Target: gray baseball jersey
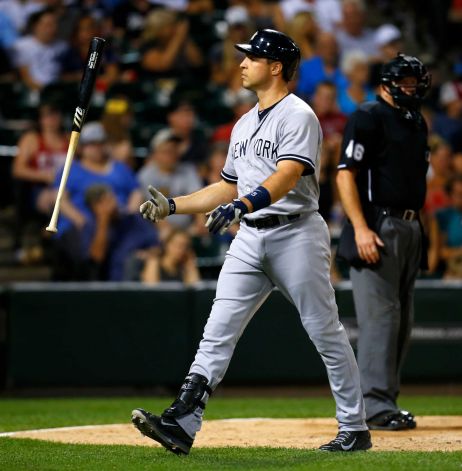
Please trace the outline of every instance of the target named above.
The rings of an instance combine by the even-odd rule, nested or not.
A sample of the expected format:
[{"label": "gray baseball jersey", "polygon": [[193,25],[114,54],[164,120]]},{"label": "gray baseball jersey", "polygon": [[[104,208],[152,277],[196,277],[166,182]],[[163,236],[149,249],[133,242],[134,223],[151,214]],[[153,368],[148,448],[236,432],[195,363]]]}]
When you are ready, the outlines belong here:
[{"label": "gray baseball jersey", "polygon": [[311,212],[318,209],[320,156],[322,137],[322,133],[318,119],[309,105],[291,93],[279,102],[260,120],[257,106],[241,117],[233,129],[227,158],[221,177],[232,184],[237,182],[239,198],[247,194],[277,170],[277,163],[283,160],[293,160],[303,163],[306,167],[304,174],[293,190],[274,204],[248,216],[247,219],[256,219],[272,214],[284,215]]},{"label": "gray baseball jersey", "polygon": [[[205,375],[212,390],[220,383],[227,369],[238,340],[250,320],[276,286],[297,309],[303,325],[324,361],[337,407],[337,418],[341,430],[366,430],[364,406],[360,386],[359,371],[343,325],[339,321],[334,292],[330,282],[330,241],[327,225],[317,211],[319,190],[318,181],[320,151],[322,136],[318,120],[309,106],[294,95],[288,95],[260,117],[257,106],[240,119],[233,130],[228,157],[222,175],[225,180],[237,184],[240,197],[263,183],[276,170],[278,161],[286,159],[303,162],[306,169],[295,188],[277,202],[261,210],[246,216],[255,220],[272,215],[278,223],[259,229],[243,222],[227,254],[218,280],[216,296],[202,339],[190,372]],[[203,412],[199,407],[196,413],[175,419],[192,438],[200,428]],[[296,214],[300,216],[291,218],[287,216]]]}]

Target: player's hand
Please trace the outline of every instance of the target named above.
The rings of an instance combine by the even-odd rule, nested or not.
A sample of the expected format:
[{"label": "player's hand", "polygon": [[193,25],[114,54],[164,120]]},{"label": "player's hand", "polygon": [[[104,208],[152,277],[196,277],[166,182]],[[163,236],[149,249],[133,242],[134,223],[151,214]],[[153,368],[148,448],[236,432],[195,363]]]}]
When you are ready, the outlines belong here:
[{"label": "player's hand", "polygon": [[165,218],[171,213],[171,208],[168,199],[160,192],[156,189],[150,185],[147,189],[152,196],[150,200],[146,201],[140,205],[140,213],[142,214],[143,218],[148,219],[156,223]]},{"label": "player's hand", "polygon": [[241,200],[234,200],[233,202],[225,205],[220,205],[211,212],[205,225],[211,233],[223,235],[230,226],[240,221],[244,215],[249,211],[246,206]]},{"label": "player's hand", "polygon": [[379,238],[377,234],[366,226],[360,228],[355,228],[355,239],[358,250],[359,255],[361,259],[365,261],[369,264],[374,264],[378,262],[380,258],[379,247],[384,247],[383,241]]}]

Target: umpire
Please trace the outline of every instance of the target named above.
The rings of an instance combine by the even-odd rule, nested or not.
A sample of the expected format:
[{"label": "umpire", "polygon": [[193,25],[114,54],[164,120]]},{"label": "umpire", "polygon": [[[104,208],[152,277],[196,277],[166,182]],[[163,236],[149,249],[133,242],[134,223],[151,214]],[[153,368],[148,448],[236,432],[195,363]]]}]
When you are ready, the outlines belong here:
[{"label": "umpire", "polygon": [[349,262],[355,307],[359,329],[358,350],[358,362],[366,408],[366,420],[370,429],[389,430],[415,429],[416,423],[412,414],[399,409],[397,402],[400,385],[400,372],[409,342],[413,318],[413,290],[419,268],[427,264],[419,215],[425,199],[428,162],[427,127],[419,109],[422,100],[430,86],[430,76],[426,68],[418,58],[398,53],[396,58],[383,66],[379,94],[376,101],[364,103],[350,116],[345,129],[337,179],[340,197],[348,219],[340,237],[338,256]]}]

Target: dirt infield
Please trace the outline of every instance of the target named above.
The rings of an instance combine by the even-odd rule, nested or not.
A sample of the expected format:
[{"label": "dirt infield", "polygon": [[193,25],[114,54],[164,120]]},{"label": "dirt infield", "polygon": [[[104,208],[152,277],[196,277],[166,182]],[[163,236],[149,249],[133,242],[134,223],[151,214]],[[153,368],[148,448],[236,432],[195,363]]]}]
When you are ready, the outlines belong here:
[{"label": "dirt infield", "polygon": [[[202,429],[195,442],[195,448],[202,447],[261,447],[316,448],[335,437],[337,429],[336,422],[332,419],[274,419],[255,418],[251,419],[236,419],[205,421]],[[387,432],[373,431],[373,450],[380,451],[455,451],[462,450],[462,416],[429,416],[425,417],[417,417],[418,426],[415,430],[399,432]],[[0,435],[18,438],[29,438],[67,443],[134,445],[149,446],[160,446],[155,442],[139,434],[131,424],[107,425],[73,427],[8,433]]]}]

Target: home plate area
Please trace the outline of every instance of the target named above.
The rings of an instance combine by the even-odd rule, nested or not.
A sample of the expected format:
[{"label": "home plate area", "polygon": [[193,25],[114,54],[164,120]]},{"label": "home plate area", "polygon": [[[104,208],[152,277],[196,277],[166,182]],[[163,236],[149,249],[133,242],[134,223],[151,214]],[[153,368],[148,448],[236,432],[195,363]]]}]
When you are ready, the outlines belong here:
[{"label": "home plate area", "polygon": [[[248,418],[204,421],[201,432],[197,435],[193,448],[242,447],[261,447],[315,449],[334,438],[337,432],[337,422],[333,419],[318,418],[310,419],[286,419]],[[415,430],[399,431],[372,431],[373,451],[453,451],[462,450],[462,416],[421,416],[416,418],[418,426]],[[131,424],[94,425],[2,433],[0,436],[8,436],[16,438],[26,438],[66,443],[127,445],[150,446],[156,447],[160,445],[148,438],[142,436]]]}]

